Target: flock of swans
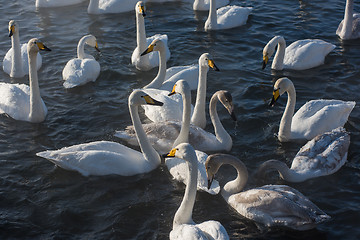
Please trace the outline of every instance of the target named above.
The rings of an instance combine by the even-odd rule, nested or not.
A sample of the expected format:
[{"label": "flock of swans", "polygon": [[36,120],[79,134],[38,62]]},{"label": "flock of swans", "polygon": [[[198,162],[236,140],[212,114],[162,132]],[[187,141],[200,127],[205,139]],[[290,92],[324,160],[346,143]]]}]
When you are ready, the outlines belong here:
[{"label": "flock of swans", "polygon": [[[210,68],[219,71],[212,56],[206,52],[199,57],[198,65],[178,66],[167,68],[166,63],[170,56],[167,35],[158,34],[146,38],[144,18],[146,16],[144,2],[132,0],[90,0],[88,14],[96,14],[131,11],[135,9],[137,33],[137,45],[131,57],[131,62],[138,70],[145,71],[158,67],[158,73],[152,81],[141,89],[134,90],[128,98],[129,111],[133,125],[121,131],[116,131],[115,136],[131,145],[140,146],[140,152],[117,142],[99,141],[76,145],[56,150],[49,150],[37,153],[38,156],[45,158],[62,168],[80,172],[83,176],[115,174],[126,176],[150,172],[164,161],[174,179],[185,183],[186,187],[183,200],[174,218],[170,239],[229,239],[225,229],[218,221],[208,221],[197,225],[191,218],[197,190],[205,191],[211,194],[221,193],[224,199],[234,210],[244,217],[255,221],[268,227],[283,226],[303,231],[331,218],[297,190],[285,185],[268,185],[243,191],[246,186],[248,175],[246,167],[241,160],[228,154],[217,154],[207,155],[206,152],[230,151],[232,147],[232,138],[223,126],[217,112],[217,102],[221,103],[236,122],[232,94],[225,90],[219,90],[210,98],[209,113],[215,134],[205,131],[206,123],[206,102],[207,74]],[[255,175],[262,179],[266,172],[272,169],[277,170],[283,179],[290,182],[300,182],[309,179],[334,173],[345,163],[350,142],[350,135],[343,127],[355,105],[353,101],[329,100],[320,99],[308,101],[295,113],[296,92],[293,82],[284,76],[275,82],[271,107],[285,91],[288,99],[279,127],[278,140],[284,142],[304,139],[309,140],[300,150],[293,160],[291,168],[281,161],[271,160],[262,163]],[[9,23],[9,34],[12,46],[5,56],[3,62],[3,70],[13,78],[20,78],[28,73],[30,86],[19,84],[0,83],[0,112],[16,120],[27,121],[35,123],[45,121],[47,109],[40,95],[37,71],[41,66],[42,59],[39,51],[51,51],[39,39],[32,39],[26,44],[20,45],[19,26],[12,19]],[[325,58],[336,46],[319,39],[307,39],[294,42],[287,47],[283,36],[274,36],[263,49],[263,69],[271,56],[275,53],[271,68],[277,70],[287,69],[302,70],[312,68],[323,64]],[[73,88],[96,80],[100,73],[100,64],[90,55],[84,52],[85,45],[91,46],[100,52],[95,35],[87,35],[78,40],[77,57],[68,61],[62,72],[65,88]],[[227,29],[245,24],[252,9],[248,7],[228,6],[229,0],[195,0],[193,4],[194,10],[209,10],[209,15],[204,27],[204,31]],[[344,19],[335,33],[342,39],[360,38],[360,14],[353,14],[353,0],[347,0]],[[237,177],[223,186],[221,190],[214,176],[223,164],[229,164],[237,170]],[[83,1],[36,0],[36,7],[52,7],[76,4]],[[140,106],[145,109],[145,114],[152,123],[142,124],[138,111]],[[195,106],[191,105],[191,90],[197,90]]]}]

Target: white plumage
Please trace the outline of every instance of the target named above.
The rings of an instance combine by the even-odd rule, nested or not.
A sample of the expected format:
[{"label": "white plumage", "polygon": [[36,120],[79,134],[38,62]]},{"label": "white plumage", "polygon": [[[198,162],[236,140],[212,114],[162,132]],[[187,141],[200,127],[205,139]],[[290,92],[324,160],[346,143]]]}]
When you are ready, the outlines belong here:
[{"label": "white plumage", "polygon": [[360,14],[358,13],[353,13],[353,7],[354,1],[352,0],[347,0],[346,3],[345,9],[344,18],[340,23],[336,31],[336,33],[342,40],[355,39],[360,38]]}]

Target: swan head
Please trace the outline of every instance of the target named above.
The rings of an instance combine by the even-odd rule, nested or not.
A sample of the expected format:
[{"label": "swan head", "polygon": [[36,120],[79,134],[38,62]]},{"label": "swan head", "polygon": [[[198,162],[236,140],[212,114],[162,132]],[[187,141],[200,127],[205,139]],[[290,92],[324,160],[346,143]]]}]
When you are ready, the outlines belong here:
[{"label": "swan head", "polygon": [[14,21],[16,20],[10,20],[9,23],[9,28],[8,26],[9,32],[9,37],[11,37],[15,34],[14,33],[18,31],[18,26],[16,22]]},{"label": "swan head", "polygon": [[219,71],[219,69],[215,64],[213,59],[209,53],[205,53],[201,55],[199,59],[199,66],[207,68],[209,67],[216,71]]},{"label": "swan head", "polygon": [[192,159],[197,159],[195,151],[193,147],[188,143],[181,143],[174,148],[168,153],[163,155],[164,158],[174,158],[172,157],[183,159],[187,161],[191,160]]},{"label": "swan head", "polygon": [[162,106],[163,104],[163,103],[154,99],[144,92],[140,90],[135,90],[130,94],[128,102],[129,106],[149,105]]},{"label": "swan head", "polygon": [[276,47],[279,42],[284,42],[285,44],[285,39],[281,36],[275,36],[267,43],[263,50],[263,56],[262,69],[266,69],[265,68],[268,62],[270,57],[274,54]]},{"label": "swan head", "polygon": [[215,176],[222,164],[221,157],[222,154],[212,154],[207,157],[205,164],[206,173],[208,181],[208,189],[210,189],[212,183],[215,177]]},{"label": "swan head", "polygon": [[148,47],[141,55],[142,56],[151,52],[156,51],[165,51],[166,47],[165,48],[165,43],[160,39],[154,39],[150,45]]},{"label": "swan head", "polygon": [[51,51],[51,49],[47,48],[41,41],[36,38],[32,38],[34,39],[30,39],[28,43],[27,48],[28,53],[37,53],[41,50],[46,51]]},{"label": "swan head", "polygon": [[90,34],[83,37],[84,39],[85,37],[85,43],[90,46],[95,48],[99,53],[101,51],[99,50],[97,41],[96,37]]},{"label": "swan head", "polygon": [[179,80],[175,83],[173,88],[171,92],[167,95],[169,96],[173,95],[177,93],[178,93],[182,95],[186,94],[190,94],[191,92],[190,86],[189,85],[187,81],[180,79],[182,80]]},{"label": "swan head", "polygon": [[135,6],[135,11],[138,15],[142,15],[144,17],[146,16],[145,7],[144,3],[142,1],[138,1],[136,5]]},{"label": "swan head", "polygon": [[232,95],[228,91],[224,90],[219,90],[221,91],[216,92],[218,99],[227,110],[229,113],[231,117],[234,121],[238,121],[237,120],[236,116],[234,112],[234,107],[232,99]]},{"label": "swan head", "polygon": [[271,106],[275,106],[274,105],[281,95],[283,94],[289,89],[294,87],[292,81],[289,79],[285,77],[284,77],[277,80],[274,85],[273,92],[273,96],[271,101],[269,105]]}]

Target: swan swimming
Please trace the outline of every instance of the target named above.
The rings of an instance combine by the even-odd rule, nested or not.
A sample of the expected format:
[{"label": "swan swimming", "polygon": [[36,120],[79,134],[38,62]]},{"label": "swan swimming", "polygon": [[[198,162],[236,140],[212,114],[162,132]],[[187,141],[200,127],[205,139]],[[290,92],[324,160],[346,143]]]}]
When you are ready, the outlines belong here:
[{"label": "swan swimming", "polygon": [[100,53],[97,42],[96,38],[92,35],[87,35],[82,37],[79,41],[77,48],[77,58],[74,58],[68,61],[64,68],[62,72],[62,76],[65,81],[62,85],[66,88],[72,88],[78,86],[83,85],[91,81],[95,82],[98,77],[100,73],[100,64],[95,60],[93,56],[85,53],[84,50],[85,44],[95,48]]},{"label": "swan swimming", "polygon": [[0,113],[5,114],[16,120],[38,123],[44,121],[46,117],[47,113],[47,109],[41,97],[39,88],[37,70],[37,65],[36,67],[38,52],[41,50],[48,51],[52,51],[45,46],[42,42],[35,38],[28,41],[27,47],[29,67],[29,86],[22,84],[18,84],[0,83],[0,95],[2,96],[0,99]]},{"label": "swan swimming", "polygon": [[205,31],[213,30],[228,29],[237,27],[246,24],[248,17],[252,10],[252,7],[242,7],[234,5],[232,6],[227,6],[216,9],[216,0],[210,0],[210,7],[209,14],[204,26]]},{"label": "swan swimming", "polygon": [[[9,20],[9,36],[11,39],[12,47],[8,51],[4,57],[3,62],[3,71],[10,75],[10,77],[19,78],[23,77],[29,73],[28,54],[27,47],[29,43],[20,44],[19,33],[19,26],[15,20]],[[42,63],[42,58],[39,52],[36,59],[36,68],[37,72],[41,67]]]},{"label": "swan swimming", "polygon": [[340,23],[336,31],[336,33],[342,40],[355,39],[360,38],[360,14],[358,13],[353,13],[353,9],[354,1],[352,0],[347,0],[346,3],[345,9],[344,18]]},{"label": "swan swimming", "polygon": [[193,207],[195,202],[196,197],[197,167],[197,163],[195,151],[191,145],[187,143],[181,143],[169,152],[166,157],[169,158],[174,157],[182,159],[186,161],[186,165],[187,171],[189,176],[187,180],[186,187],[183,199],[180,206],[175,214],[173,221],[173,228],[170,234],[170,240],[181,239],[217,239],[221,240],[230,239],[225,229],[221,224],[222,223],[212,220],[197,224],[193,221],[192,216]]},{"label": "swan swimming", "polygon": [[234,167],[237,171],[237,178],[225,184],[221,191],[221,194],[227,203],[237,212],[244,217],[269,227],[285,227],[297,230],[307,230],[315,227],[319,224],[330,219],[330,216],[326,214],[301,193],[295,189],[285,185],[267,185],[241,192],[245,187],[248,177],[248,173],[245,165],[237,158],[231,155],[225,154],[216,154],[208,156],[205,164],[209,185],[220,168],[223,164],[228,164]]},{"label": "swan swimming", "polygon": [[[210,7],[210,1],[212,0],[194,0],[193,5],[193,10],[200,11],[209,11]],[[229,0],[216,0],[216,8],[219,8],[229,4]]]},{"label": "swan swimming", "polygon": [[130,95],[128,101],[130,115],[134,126],[141,150],[141,152],[137,151],[115,142],[105,141],[98,141],[71,146],[56,150],[49,150],[37,153],[36,155],[47,159],[58,166],[68,170],[77,171],[85,176],[94,175],[101,175],[116,174],[124,176],[130,176],[138,174],[150,172],[160,165],[161,159],[159,155],[151,145],[147,138],[146,134],[142,128],[138,112],[139,105],[148,104],[162,106],[161,102],[155,100],[145,93],[140,90],[134,90]]},{"label": "swan swimming", "polygon": [[275,36],[267,43],[263,50],[263,60],[262,69],[264,69],[270,58],[274,53],[277,46],[277,50],[275,56],[273,60],[271,68],[275,70],[291,69],[296,70],[303,70],[313,68],[324,64],[325,58],[336,46],[332,44],[322,40],[318,39],[311,39],[299,40],[294,42],[287,47],[284,37],[280,36]]},{"label": "swan swimming", "polygon": [[286,142],[298,139],[305,139],[310,140],[319,135],[332,130],[340,126],[344,126],[351,112],[355,105],[355,101],[329,100],[320,99],[318,100],[312,100],[307,102],[294,114],[296,99],[296,93],[295,88],[291,80],[285,77],[277,80],[274,85],[273,96],[270,106],[273,106],[280,96],[286,92],[287,92],[288,96],[287,104],[283,115],[281,119],[278,135],[279,142]]},{"label": "swan swimming", "polygon": [[278,171],[282,179],[291,182],[301,182],[308,179],[332,174],[339,170],[345,163],[347,159],[349,144],[350,146],[350,135],[343,127],[339,127],[329,132],[327,132],[314,138],[305,144],[298,152],[293,160],[290,168],[283,162],[276,160],[269,160],[261,164],[257,172],[258,176],[263,177],[267,170],[274,169]]},{"label": "swan swimming", "polygon": [[145,4],[140,0],[135,7],[136,22],[137,32],[137,46],[133,52],[131,57],[131,61],[134,66],[139,70],[143,71],[147,71],[155,67],[159,66],[159,52],[157,51],[141,56],[139,55],[146,50],[148,45],[155,39],[161,39],[164,43],[166,51],[166,62],[170,57],[170,51],[167,45],[168,38],[166,34],[162,35],[158,34],[147,38],[146,35],[144,19],[146,15],[145,8]]},{"label": "swan swimming", "polygon": [[45,7],[43,8],[50,7],[60,7],[73,5],[78,4],[82,2],[84,2],[84,0],[37,0],[35,1],[35,5],[38,9],[39,8]]},{"label": "swan swimming", "polygon": [[87,10],[89,14],[97,14],[116,13],[121,13],[133,11],[136,4],[138,0],[90,0]]}]

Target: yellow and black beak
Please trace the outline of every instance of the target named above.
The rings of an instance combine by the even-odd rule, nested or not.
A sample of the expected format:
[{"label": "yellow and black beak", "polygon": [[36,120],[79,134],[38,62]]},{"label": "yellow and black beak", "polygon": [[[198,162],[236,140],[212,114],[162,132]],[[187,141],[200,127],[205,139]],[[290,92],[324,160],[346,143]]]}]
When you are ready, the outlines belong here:
[{"label": "yellow and black beak", "polygon": [[154,47],[154,45],[150,44],[146,50],[139,56],[141,56],[145,55],[153,51]]},{"label": "yellow and black beak", "polygon": [[139,11],[142,15],[144,18],[146,16],[145,7],[140,5],[139,7]]},{"label": "yellow and black beak", "polygon": [[174,86],[172,90],[168,95],[168,96],[172,96],[172,95],[176,94],[175,87],[176,89],[176,84],[174,84]]},{"label": "yellow and black beak", "polygon": [[9,37],[12,37],[15,29],[15,26],[11,26],[9,29]]},{"label": "yellow and black beak", "polygon": [[273,96],[271,102],[270,101],[269,106],[273,107],[275,103],[279,98],[280,97],[279,90],[280,89],[277,89],[273,91]]},{"label": "yellow and black beak", "polygon": [[152,98],[148,95],[144,95],[146,96],[142,96],[148,105],[163,106],[163,103]]},{"label": "yellow and black beak", "polygon": [[41,42],[37,41],[36,43],[39,49],[45,51],[50,51],[52,50],[47,47]]},{"label": "yellow and black beak", "polygon": [[213,60],[209,59],[208,62],[209,67],[216,71],[221,71],[219,69],[215,64]]},{"label": "yellow and black beak", "polygon": [[165,154],[163,154],[163,158],[175,157],[175,154],[178,149],[177,148],[173,148],[169,153]]},{"label": "yellow and black beak", "polygon": [[265,69],[266,65],[268,62],[269,58],[267,54],[263,56],[262,69]]},{"label": "yellow and black beak", "polygon": [[101,52],[99,48],[98,47],[98,43],[96,41],[95,48],[98,52]]}]

